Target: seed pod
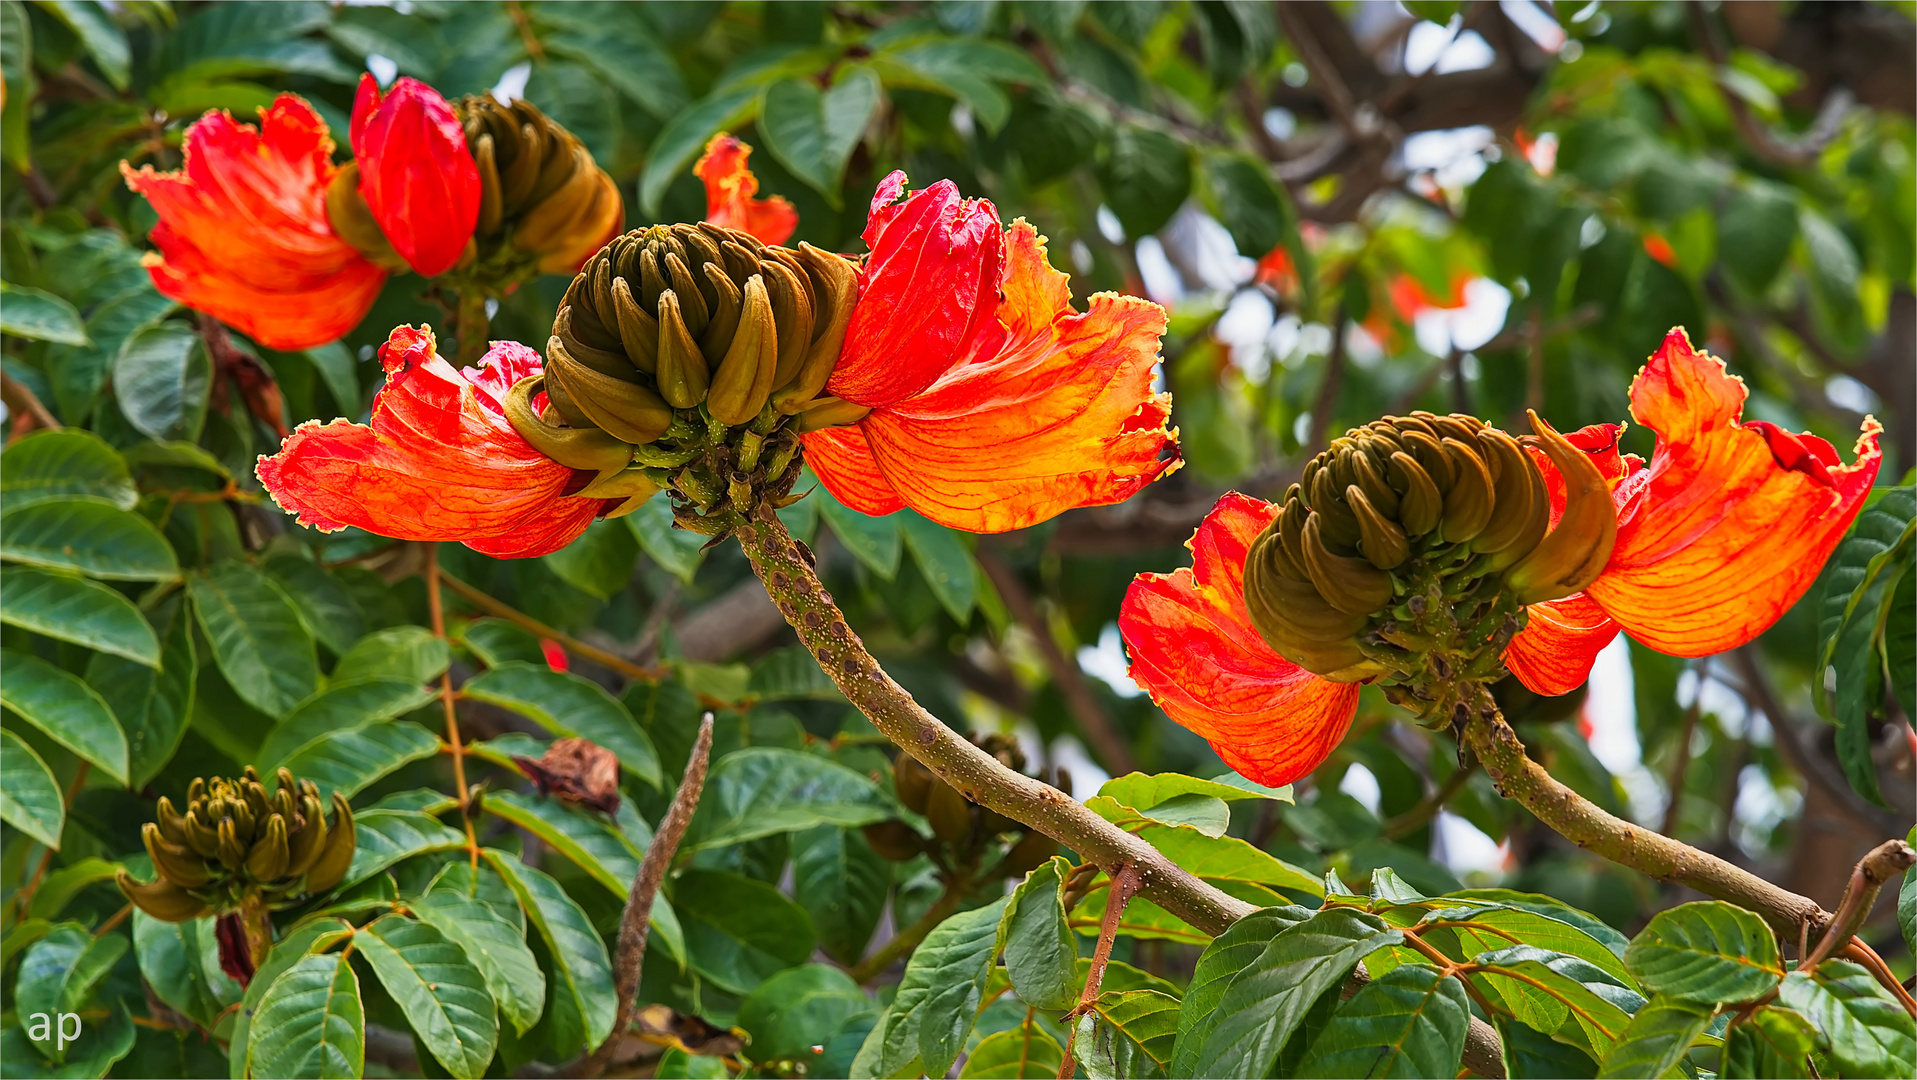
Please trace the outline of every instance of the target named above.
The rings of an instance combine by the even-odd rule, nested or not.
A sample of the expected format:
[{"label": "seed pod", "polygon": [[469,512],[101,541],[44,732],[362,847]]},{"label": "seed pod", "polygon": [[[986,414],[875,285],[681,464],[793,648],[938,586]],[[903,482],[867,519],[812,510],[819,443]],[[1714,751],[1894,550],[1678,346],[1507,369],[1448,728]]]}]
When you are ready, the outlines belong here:
[{"label": "seed pod", "polygon": [[1003,872],[1009,877],[1021,877],[1043,865],[1058,852],[1058,842],[1040,831],[1030,831],[1008,851],[1001,865]]},{"label": "seed pod", "polygon": [[895,790],[902,804],[914,812],[922,815],[926,812],[929,796],[933,785],[939,782],[926,766],[908,754],[901,753],[895,761],[893,774]]},{"label": "seed pod", "polygon": [[320,855],[308,872],[307,891],[316,894],[328,892],[342,880],[351,863],[356,847],[356,838],[351,808],[337,790],[332,796],[335,819]]},{"label": "seed pod", "polygon": [[862,832],[869,846],[882,857],[892,862],[905,862],[919,855],[924,849],[924,842],[917,832],[909,825],[902,821],[893,820],[864,825]]},{"label": "seed pod", "polygon": [[489,96],[465,98],[456,108],[480,174],[481,202],[475,237],[482,247],[495,248],[506,242],[518,251],[533,255],[541,273],[571,273],[615,232],[624,213],[617,187],[578,139],[523,98],[507,104]]},{"label": "seed pod", "polygon": [[671,406],[655,392],[641,385],[606,376],[574,361],[556,336],[549,340],[547,373],[553,386],[562,387],[566,395],[592,423],[623,442],[638,444],[650,443],[664,434],[672,420]]},{"label": "seed pod", "polygon": [[966,841],[973,835],[975,823],[974,808],[960,793],[946,783],[935,779],[929,793],[925,815],[936,836],[946,843],[957,845]]},{"label": "seed pod", "polygon": [[116,883],[132,903],[153,918],[174,923],[190,921],[206,914],[208,910],[206,903],[164,877],[147,884],[136,883],[124,869],[116,874]]}]

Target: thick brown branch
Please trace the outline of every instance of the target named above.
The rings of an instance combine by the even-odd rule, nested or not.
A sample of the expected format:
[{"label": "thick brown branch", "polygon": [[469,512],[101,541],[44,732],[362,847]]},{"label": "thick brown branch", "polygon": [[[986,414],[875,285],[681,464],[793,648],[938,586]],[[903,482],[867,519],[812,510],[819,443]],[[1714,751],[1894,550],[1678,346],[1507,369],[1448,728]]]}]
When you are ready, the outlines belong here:
[{"label": "thick brown branch", "polygon": [[1855,866],[1829,930],[1799,966],[1808,969],[1845,947],[1869,914],[1883,885],[1909,869],[1917,860],[1917,853],[1902,840],[1891,839],[1873,849]]}]

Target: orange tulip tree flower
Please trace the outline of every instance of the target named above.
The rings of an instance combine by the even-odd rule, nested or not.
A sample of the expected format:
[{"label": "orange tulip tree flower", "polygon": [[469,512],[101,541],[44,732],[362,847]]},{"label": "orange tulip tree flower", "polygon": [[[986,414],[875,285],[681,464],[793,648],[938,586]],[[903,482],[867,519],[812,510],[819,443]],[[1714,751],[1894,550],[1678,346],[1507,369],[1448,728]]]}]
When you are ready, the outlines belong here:
[{"label": "orange tulip tree flower", "polygon": [[1022,219],[1005,229],[988,200],[963,200],[949,180],[904,197],[906,176],[896,171],[879,184],[864,237],[872,252],[860,276],[860,296],[842,355],[825,388],[856,423],[806,434],[806,460],[836,497],[864,514],[883,515],[908,506],[936,522],[972,532],[997,532],[1029,526],[1070,508],[1119,502],[1176,466],[1175,433],[1166,428],[1171,397],[1151,390],[1165,312],[1151,301],[1114,294],[1096,294],[1083,314],[1072,309],[1067,276],[1049,266],[1043,239]]},{"label": "orange tulip tree flower", "polygon": [[451,103],[423,82],[401,77],[383,94],[369,74],[361,80],[349,132],[355,159],[338,168],[330,161],[334,145],[326,125],[305,101],[287,93],[261,112],[261,126],[238,124],[224,111],[210,111],[187,129],[183,170],[167,173],[121,165],[130,188],[148,198],[161,219],[151,235],[158,252],[148,257],[149,272],[161,293],[222,320],[268,347],[293,351],[334,341],[359,324],[391,273],[452,274],[457,290],[472,290],[475,304],[541,272],[571,273],[623,226],[623,204],[616,187],[578,140],[525,101],[504,105],[488,96]]},{"label": "orange tulip tree flower", "polygon": [[757,199],[758,181],[747,165],[753,148],[728,133],[720,132],[709,141],[692,171],[704,184],[707,195],[706,222],[749,234],[766,244],[783,244],[798,227],[797,210],[782,196]]},{"label": "orange tulip tree flower", "polygon": [[1232,492],[1219,501],[1192,540],[1193,566],[1171,574],[1139,574],[1121,607],[1120,626],[1132,658],[1131,675],[1173,719],[1208,739],[1227,764],[1252,780],[1277,786],[1308,774],[1334,749],[1354,718],[1360,683],[1371,682],[1428,722],[1447,726],[1466,711],[1466,692],[1509,672],[1538,694],[1563,695],[1585,682],[1597,654],[1623,629],[1648,647],[1685,658],[1711,655],[1747,643],[1768,628],[1804,594],[1862,506],[1881,464],[1878,422],[1866,418],[1850,466],[1824,440],[1741,419],[1747,389],[1717,358],[1695,350],[1682,329],[1673,329],[1632,383],[1632,415],[1658,435],[1651,462],[1618,453],[1616,425],[1595,425],[1563,437],[1533,416],[1536,435],[1519,442],[1471,417],[1416,413],[1355,428],[1308,464],[1300,481],[1277,506]]},{"label": "orange tulip tree flower", "polygon": [[803,244],[792,250],[714,223],[654,227],[618,236],[589,259],[561,302],[543,363],[525,347],[498,343],[479,367],[460,373],[434,355],[431,334],[402,327],[381,354],[390,374],[368,429],[344,422],[302,426],[258,472],[280,505],[322,530],[348,525],[406,539],[462,541],[489,554],[531,556],[562,548],[599,516],[619,516],[670,489],[680,524],[718,537],[767,507],[786,506],[805,460],[843,501],[877,515],[908,505],[951,527],[982,532],[1026,526],[1072,507],[1117,501],[1176,464],[1174,435],[1164,427],[1170,399],[1150,390],[1164,311],[1140,299],[1099,295],[1085,314],[1072,311],[1064,276],[1047,266],[1042,242],[1024,222],[1004,230],[989,203],[961,200],[949,181],[902,200],[904,177],[896,173],[881,184],[866,237],[874,250],[866,264]]}]

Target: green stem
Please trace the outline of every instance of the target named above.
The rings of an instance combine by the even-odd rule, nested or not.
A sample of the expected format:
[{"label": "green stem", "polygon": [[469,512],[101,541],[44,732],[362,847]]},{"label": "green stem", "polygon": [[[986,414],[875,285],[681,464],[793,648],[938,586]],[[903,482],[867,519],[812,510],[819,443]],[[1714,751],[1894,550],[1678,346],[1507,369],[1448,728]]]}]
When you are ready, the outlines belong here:
[{"label": "green stem", "polygon": [[773,600],[838,689],[891,740],[972,801],[1044,833],[1111,873],[1130,862],[1141,877],[1143,895],[1204,933],[1215,935],[1256,908],[1183,870],[1148,843],[1120,829],[1057,789],[1011,770],[925,710],[882,669],[866,649],[770,507],[762,504],[752,518],[739,521],[734,533]]},{"label": "green stem", "polygon": [[488,349],[489,319],[487,312],[487,297],[479,290],[471,287],[460,290],[456,313],[455,333],[457,340],[457,357],[462,366],[475,365]]},{"label": "green stem", "polygon": [[1814,939],[1828,924],[1832,916],[1811,899],[1785,890],[1716,856],[1609,814],[1555,779],[1544,767],[1527,756],[1524,746],[1502,716],[1487,690],[1476,690],[1476,707],[1465,723],[1464,736],[1501,793],[1525,806],[1541,821],[1583,849],[1658,880],[1683,885],[1711,897],[1735,903],[1762,915],[1783,941],[1796,941],[1807,924]]}]

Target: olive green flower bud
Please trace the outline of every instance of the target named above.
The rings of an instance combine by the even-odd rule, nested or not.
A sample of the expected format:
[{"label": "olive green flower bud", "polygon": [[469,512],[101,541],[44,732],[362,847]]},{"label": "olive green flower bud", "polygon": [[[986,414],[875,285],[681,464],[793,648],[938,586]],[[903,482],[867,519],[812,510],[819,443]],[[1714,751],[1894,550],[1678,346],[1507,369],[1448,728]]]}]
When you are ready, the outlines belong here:
[{"label": "olive green flower bud", "polygon": [[480,212],[474,235],[482,265],[505,260],[507,252],[535,260],[539,273],[564,273],[573,271],[616,230],[623,219],[623,202],[611,177],[596,165],[588,149],[573,135],[523,98],[505,105],[488,95],[466,98],[456,107],[481,180]]}]

